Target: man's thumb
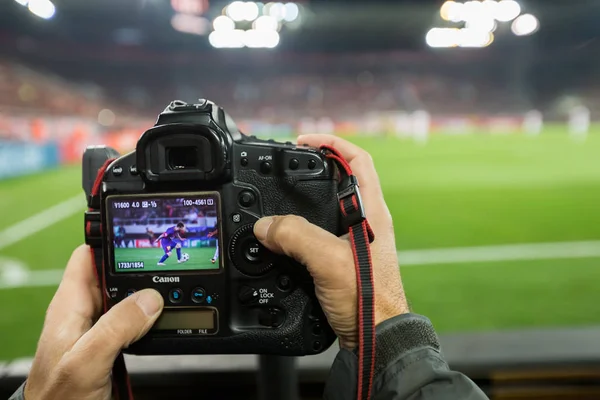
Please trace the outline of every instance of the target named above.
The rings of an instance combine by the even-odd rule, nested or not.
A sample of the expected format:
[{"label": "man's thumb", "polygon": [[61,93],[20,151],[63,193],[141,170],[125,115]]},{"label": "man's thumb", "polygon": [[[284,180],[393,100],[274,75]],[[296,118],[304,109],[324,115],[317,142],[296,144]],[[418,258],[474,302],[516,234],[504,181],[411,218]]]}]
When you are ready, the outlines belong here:
[{"label": "man's thumb", "polygon": [[347,246],[343,240],[315,225],[310,223],[304,218],[297,216],[290,215],[282,216],[265,217],[255,223],[254,234],[264,246],[273,252],[286,255],[305,265],[309,270],[325,260],[332,254],[345,254]]},{"label": "man's thumb", "polygon": [[135,293],[113,307],[97,321],[95,325],[78,340],[71,352],[73,357],[90,357],[94,360],[84,360],[88,365],[111,366],[120,351],[141,338],[148,332],[161,313],[164,303],[162,296],[156,291],[152,289],[146,289]]}]

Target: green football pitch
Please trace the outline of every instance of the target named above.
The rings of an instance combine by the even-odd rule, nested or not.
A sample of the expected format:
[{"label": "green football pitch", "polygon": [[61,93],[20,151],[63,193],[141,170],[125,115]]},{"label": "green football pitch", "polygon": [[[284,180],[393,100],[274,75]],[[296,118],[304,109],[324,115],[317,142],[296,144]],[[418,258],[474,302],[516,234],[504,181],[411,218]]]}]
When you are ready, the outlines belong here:
[{"label": "green football pitch", "polygon": [[[600,259],[600,130],[593,132],[585,143],[572,142],[559,126],[538,136],[501,135],[435,136],[425,146],[394,138],[362,138],[353,140],[371,152],[378,170],[386,198],[394,218],[397,246],[400,251],[401,269],[406,291],[414,311],[429,316],[441,333],[538,327],[600,324],[599,302]],[[0,356],[0,360],[33,355],[47,306],[56,288],[62,270],[73,248],[82,243],[84,202],[80,187],[80,167],[70,166],[31,176],[0,182]],[[207,260],[212,256],[198,256]]]},{"label": "green football pitch", "polygon": [[143,269],[121,269],[117,268],[117,270],[124,273],[135,272],[162,271],[191,270],[201,270],[218,268],[218,263],[213,264],[211,260],[215,252],[215,247],[207,247],[203,248],[186,248],[182,249],[182,253],[186,253],[190,256],[189,261],[178,264],[175,251],[173,251],[171,256],[164,262],[165,266],[156,265],[164,253],[162,248],[119,248],[115,249],[115,262],[118,267],[118,263],[134,263],[139,262],[143,263]]}]

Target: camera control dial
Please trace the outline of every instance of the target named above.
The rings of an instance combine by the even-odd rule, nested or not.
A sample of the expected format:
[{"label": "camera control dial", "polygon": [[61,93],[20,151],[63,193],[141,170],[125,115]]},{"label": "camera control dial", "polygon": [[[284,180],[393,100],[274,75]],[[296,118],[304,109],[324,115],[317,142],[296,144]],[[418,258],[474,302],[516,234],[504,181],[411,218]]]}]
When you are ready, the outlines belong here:
[{"label": "camera control dial", "polygon": [[253,233],[253,224],[248,224],[243,226],[235,232],[231,240],[229,250],[231,259],[238,270],[243,273],[250,276],[255,276],[262,275],[268,272],[273,268],[272,255],[256,238]]}]

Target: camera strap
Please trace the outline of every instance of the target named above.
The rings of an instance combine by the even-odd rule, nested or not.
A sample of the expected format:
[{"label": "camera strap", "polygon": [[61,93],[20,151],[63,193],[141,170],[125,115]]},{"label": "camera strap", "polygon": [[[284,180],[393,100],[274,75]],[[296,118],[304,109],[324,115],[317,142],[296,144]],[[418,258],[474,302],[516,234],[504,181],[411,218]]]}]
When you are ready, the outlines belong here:
[{"label": "camera strap", "polygon": [[[111,377],[112,381],[113,400],[132,400],[134,399],[128,374],[126,368],[124,357],[122,352],[120,352],[113,366]],[[101,252],[96,252],[92,249],[92,259],[95,274],[101,290],[103,314],[108,311],[108,293],[106,288],[105,273],[105,265]],[[103,177],[105,172],[108,167],[115,159],[108,159],[98,171],[91,193],[91,197],[99,196]],[[89,222],[86,231],[90,229]],[[88,211],[94,211],[92,208]]]},{"label": "camera strap", "polygon": [[320,147],[328,158],[335,161],[340,174],[340,189],[338,193],[338,198],[344,229],[348,231],[354,257],[358,292],[358,311],[359,333],[358,364],[359,363],[357,394],[357,400],[369,400],[371,396],[375,356],[375,323],[373,265],[370,250],[370,244],[374,239],[374,234],[367,220],[361,197],[357,178],[352,173],[350,165],[336,149],[330,146],[324,145]]}]

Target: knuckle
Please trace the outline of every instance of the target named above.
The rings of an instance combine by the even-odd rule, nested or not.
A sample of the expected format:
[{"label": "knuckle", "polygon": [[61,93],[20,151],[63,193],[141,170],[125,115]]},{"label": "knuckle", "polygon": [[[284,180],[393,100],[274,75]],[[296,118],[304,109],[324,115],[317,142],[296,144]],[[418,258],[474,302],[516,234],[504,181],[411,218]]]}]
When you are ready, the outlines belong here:
[{"label": "knuckle", "polygon": [[280,241],[286,241],[293,240],[297,233],[299,229],[303,224],[307,222],[305,218],[298,216],[290,215],[283,218],[281,218],[275,228],[275,234]]}]

